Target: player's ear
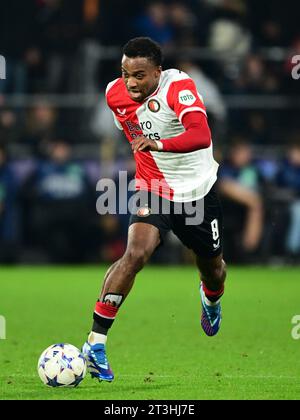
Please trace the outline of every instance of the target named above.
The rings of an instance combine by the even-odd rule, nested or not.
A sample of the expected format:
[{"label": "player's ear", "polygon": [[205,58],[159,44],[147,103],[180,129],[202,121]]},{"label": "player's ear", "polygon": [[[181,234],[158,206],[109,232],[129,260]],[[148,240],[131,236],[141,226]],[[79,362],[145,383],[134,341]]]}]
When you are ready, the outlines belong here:
[{"label": "player's ear", "polygon": [[162,67],[160,66],[158,66],[156,72],[155,71],[155,75],[158,79],[160,76],[162,71]]}]

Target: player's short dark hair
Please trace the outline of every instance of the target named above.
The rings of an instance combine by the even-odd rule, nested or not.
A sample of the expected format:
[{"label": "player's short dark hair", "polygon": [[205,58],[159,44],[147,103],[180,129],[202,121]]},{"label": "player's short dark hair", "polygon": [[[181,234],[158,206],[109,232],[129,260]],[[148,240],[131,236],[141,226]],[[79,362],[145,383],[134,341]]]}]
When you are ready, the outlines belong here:
[{"label": "player's short dark hair", "polygon": [[143,57],[147,58],[152,61],[154,65],[161,66],[162,64],[162,51],[160,46],[154,41],[148,37],[138,37],[130,40],[123,48],[123,54],[130,58]]}]

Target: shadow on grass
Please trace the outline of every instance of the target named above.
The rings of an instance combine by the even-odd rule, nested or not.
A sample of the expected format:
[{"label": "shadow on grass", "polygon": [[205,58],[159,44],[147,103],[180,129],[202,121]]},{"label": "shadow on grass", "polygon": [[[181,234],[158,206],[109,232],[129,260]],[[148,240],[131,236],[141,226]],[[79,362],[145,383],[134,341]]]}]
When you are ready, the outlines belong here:
[{"label": "shadow on grass", "polygon": [[86,400],[101,399],[112,399],[137,399],[135,398],[150,399],[155,397],[154,393],[161,391],[165,389],[170,389],[177,385],[173,382],[160,384],[153,381],[138,385],[116,384],[103,383],[92,385],[83,385],[76,388],[56,388],[38,387],[35,389],[16,389],[12,384],[7,386],[5,392],[1,395],[0,400],[73,400],[88,399]]}]

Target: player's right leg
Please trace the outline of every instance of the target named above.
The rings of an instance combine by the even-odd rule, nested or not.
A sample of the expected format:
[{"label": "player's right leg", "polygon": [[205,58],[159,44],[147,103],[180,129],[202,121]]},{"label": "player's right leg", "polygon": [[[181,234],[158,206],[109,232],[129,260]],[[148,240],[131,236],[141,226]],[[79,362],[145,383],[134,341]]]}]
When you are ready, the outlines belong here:
[{"label": "player's right leg", "polygon": [[113,264],[106,273],[100,297],[97,302],[94,313],[94,321],[92,329],[87,341],[84,345],[82,350],[88,362],[88,366],[92,377],[96,377],[100,380],[112,381],[114,377],[106,356],[105,346],[107,338],[107,334],[113,323],[120,307],[129,293],[133,285],[136,274],[142,269],[160,242],[160,238],[159,229],[151,224],[141,223],[134,223],[129,227],[127,248],[122,258]]},{"label": "player's right leg", "polygon": [[220,202],[213,187],[210,192],[202,199],[193,204],[195,211],[195,215],[204,215],[203,220],[201,224],[188,225],[186,222],[186,215],[175,215],[175,223],[174,232],[185,245],[194,251],[196,258],[196,263],[200,276],[200,293],[202,306],[201,325],[205,333],[209,336],[215,335],[219,331],[221,319],[221,310],[220,299],[224,291],[224,284],[226,276],[226,266],[223,260],[222,248],[223,242],[223,220]]}]

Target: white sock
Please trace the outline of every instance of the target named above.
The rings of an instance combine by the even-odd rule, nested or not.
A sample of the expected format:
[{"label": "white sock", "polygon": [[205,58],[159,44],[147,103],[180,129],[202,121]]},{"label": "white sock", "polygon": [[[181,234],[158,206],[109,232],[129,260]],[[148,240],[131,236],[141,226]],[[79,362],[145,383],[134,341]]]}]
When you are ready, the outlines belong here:
[{"label": "white sock", "polygon": [[105,345],[107,341],[107,336],[103,334],[96,333],[92,331],[89,335],[88,338],[88,343],[91,345],[99,344],[103,344]]}]

